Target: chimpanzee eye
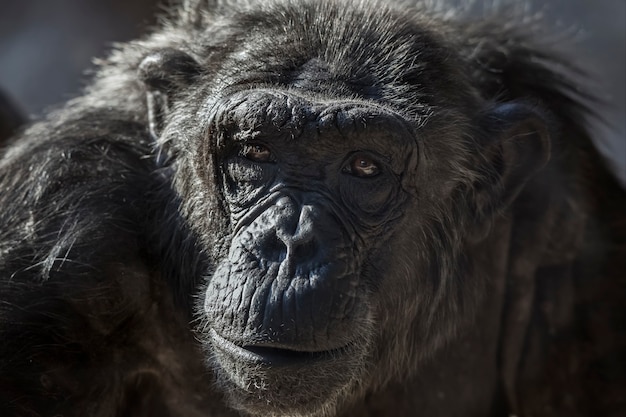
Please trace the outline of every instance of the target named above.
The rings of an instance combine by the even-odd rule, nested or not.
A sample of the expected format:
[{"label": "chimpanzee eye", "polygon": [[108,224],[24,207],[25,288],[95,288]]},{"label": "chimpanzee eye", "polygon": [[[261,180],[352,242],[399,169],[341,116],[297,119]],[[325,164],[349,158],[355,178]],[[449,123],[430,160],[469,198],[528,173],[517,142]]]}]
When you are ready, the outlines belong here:
[{"label": "chimpanzee eye", "polygon": [[347,165],[343,168],[343,172],[358,177],[372,177],[378,175],[380,171],[378,164],[371,158],[364,154],[359,153],[353,156],[349,161]]},{"label": "chimpanzee eye", "polygon": [[270,150],[266,146],[258,144],[248,144],[250,145],[245,145],[242,149],[241,155],[246,158],[252,161],[257,162],[273,162],[273,156]]}]

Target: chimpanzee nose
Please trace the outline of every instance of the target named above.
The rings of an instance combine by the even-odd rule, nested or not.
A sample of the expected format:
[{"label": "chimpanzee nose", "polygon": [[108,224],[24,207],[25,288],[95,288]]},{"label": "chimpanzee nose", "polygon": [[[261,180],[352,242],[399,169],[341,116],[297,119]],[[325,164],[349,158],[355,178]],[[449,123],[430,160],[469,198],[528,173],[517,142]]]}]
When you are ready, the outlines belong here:
[{"label": "chimpanzee nose", "polygon": [[274,247],[285,252],[280,256],[299,263],[315,259],[319,253],[319,248],[316,228],[315,226],[317,214],[316,208],[311,205],[297,202],[294,198],[287,196],[283,196],[276,201],[275,206],[277,217],[274,232],[278,244]]}]

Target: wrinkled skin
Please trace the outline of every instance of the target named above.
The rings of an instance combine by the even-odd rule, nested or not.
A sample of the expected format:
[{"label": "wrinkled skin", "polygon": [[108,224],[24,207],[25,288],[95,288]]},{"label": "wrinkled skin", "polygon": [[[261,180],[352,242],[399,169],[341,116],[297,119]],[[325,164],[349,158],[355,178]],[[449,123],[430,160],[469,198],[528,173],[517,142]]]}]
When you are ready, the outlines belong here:
[{"label": "wrinkled skin", "polygon": [[588,416],[617,414],[624,405],[623,323],[626,196],[594,149],[584,120],[586,96],[554,66],[567,63],[533,44],[523,31],[489,22],[465,23],[431,13],[423,5],[407,10],[377,3],[301,2],[268,1],[262,5],[224,5],[190,1],[173,12],[164,28],[111,54],[83,95],[13,139],[0,158],[0,221],[0,337],[7,342],[0,350],[0,413],[9,416],[368,416]]}]

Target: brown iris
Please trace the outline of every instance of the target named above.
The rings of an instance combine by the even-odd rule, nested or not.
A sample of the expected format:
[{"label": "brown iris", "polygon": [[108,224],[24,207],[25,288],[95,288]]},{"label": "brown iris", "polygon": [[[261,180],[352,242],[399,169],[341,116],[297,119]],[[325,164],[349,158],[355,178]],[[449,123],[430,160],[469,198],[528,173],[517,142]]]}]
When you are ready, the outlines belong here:
[{"label": "brown iris", "polygon": [[349,162],[344,169],[344,173],[345,172],[358,177],[372,177],[377,175],[380,171],[378,164],[371,158],[364,154],[356,154],[351,158]]}]

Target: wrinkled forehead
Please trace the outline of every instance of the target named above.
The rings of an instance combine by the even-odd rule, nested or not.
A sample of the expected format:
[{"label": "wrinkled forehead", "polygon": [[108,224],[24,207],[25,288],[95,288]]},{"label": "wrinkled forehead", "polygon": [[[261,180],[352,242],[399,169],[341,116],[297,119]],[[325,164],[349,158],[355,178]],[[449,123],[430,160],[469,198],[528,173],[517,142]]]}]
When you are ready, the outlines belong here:
[{"label": "wrinkled forehead", "polygon": [[210,113],[211,129],[220,147],[229,142],[251,141],[280,142],[284,145],[314,142],[334,144],[343,143],[370,145],[378,145],[403,148],[415,143],[416,139],[412,126],[400,115],[373,102],[350,100],[314,100],[286,91],[260,89],[241,91],[216,102]]}]

